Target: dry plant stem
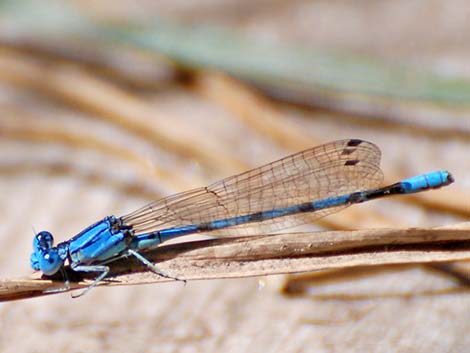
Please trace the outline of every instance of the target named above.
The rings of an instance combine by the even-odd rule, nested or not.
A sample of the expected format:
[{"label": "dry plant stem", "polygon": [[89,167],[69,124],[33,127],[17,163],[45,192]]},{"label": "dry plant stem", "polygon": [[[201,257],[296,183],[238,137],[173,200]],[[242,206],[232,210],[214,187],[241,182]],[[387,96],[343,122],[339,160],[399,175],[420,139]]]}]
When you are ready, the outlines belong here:
[{"label": "dry plant stem", "polygon": [[[297,233],[220,239],[190,242],[162,246],[144,254],[162,270],[184,280],[228,278],[234,278],[304,272],[351,267],[390,264],[446,262],[464,260],[470,260],[470,223],[463,223],[452,226],[429,229],[425,228],[393,229],[375,229],[356,231],[338,231]],[[63,287],[63,280],[59,278],[55,281],[41,279],[37,275],[30,278],[0,281],[0,301],[19,299],[43,295],[43,291]],[[168,281],[149,272],[145,266],[133,258],[125,258],[112,263],[108,279],[112,282],[103,282],[102,285],[141,284]],[[72,282],[72,289],[87,287],[95,274],[80,274],[79,282]],[[77,273],[68,270],[69,279],[77,279]]]},{"label": "dry plant stem", "polygon": [[[213,153],[215,147],[209,141],[194,133],[189,129],[168,116],[164,116],[153,105],[138,97],[115,86],[110,83],[92,76],[76,66],[58,64],[51,66],[38,60],[34,60],[11,50],[1,49],[0,54],[0,80],[22,87],[48,94],[67,103],[94,114],[98,117],[123,127],[127,130],[180,155],[186,158],[194,158],[202,162],[210,169],[220,171],[222,165],[223,171],[231,173],[246,169],[246,165],[233,157],[227,156],[222,153]],[[147,124],[152,120],[152,125]],[[48,79],[44,80],[45,75]]]},{"label": "dry plant stem", "polygon": [[[176,24],[162,18],[152,21],[146,25],[140,22],[130,22],[126,25],[94,15],[88,16],[63,2],[54,2],[55,6],[48,6],[48,11],[42,11],[37,2],[31,2],[26,6],[18,7],[14,1],[6,1],[4,14],[10,19],[17,19],[11,23],[11,31],[27,38],[86,38],[116,45],[123,45],[164,55],[185,68],[216,67],[274,91],[279,91],[281,86],[285,96],[295,99],[302,97],[321,96],[320,104],[330,97],[341,102],[342,93],[354,97],[358,96],[389,97],[398,100],[422,100],[442,103],[450,106],[467,104],[470,96],[469,81],[455,77],[451,78],[442,77],[422,68],[418,69],[401,65],[391,65],[377,58],[371,57],[317,50],[313,48],[285,45],[277,45],[251,40],[234,31],[221,27]],[[244,55],[243,60],[236,60],[240,53]],[[9,38],[8,33],[4,37]]]},{"label": "dry plant stem", "polygon": [[306,134],[301,128],[291,124],[286,124],[286,120],[281,112],[267,99],[241,82],[220,72],[206,70],[197,75],[195,87],[196,91],[214,103],[233,113],[233,117],[238,119],[249,126],[260,134],[268,137],[284,148],[295,151],[302,150],[321,143],[321,142]]},{"label": "dry plant stem", "polygon": [[[87,42],[73,42],[64,38],[63,40],[53,40],[49,38],[45,40],[23,38],[10,40],[0,39],[0,48],[8,49],[25,55],[63,64],[78,64],[82,67],[99,75],[110,79],[117,83],[138,89],[150,89],[154,90],[165,88],[173,84],[182,75],[169,60],[157,54],[145,55],[139,50],[128,47],[120,47],[101,45],[101,43]],[[128,67],[124,67],[113,60],[117,55],[128,62]],[[136,73],[135,67],[144,65],[144,73],[140,67]]]},{"label": "dry plant stem", "polygon": [[[59,123],[55,124],[50,124],[38,123],[37,120],[29,116],[25,113],[21,113],[16,109],[8,109],[4,106],[0,106],[5,111],[7,111],[10,120],[6,119],[0,121],[0,137],[15,140],[48,144],[52,143],[78,149],[89,148],[109,156],[131,163],[140,169],[146,174],[157,179],[160,184],[168,186],[175,190],[182,190],[197,186],[202,185],[203,181],[193,177],[191,181],[183,177],[184,173],[180,171],[170,171],[151,162],[147,159],[135,153],[130,148],[124,148],[121,144],[108,143],[101,139],[96,138],[91,134],[84,134],[70,128],[67,128]],[[90,122],[90,129],[93,126]],[[200,183],[195,185],[195,181]],[[69,162],[65,160],[64,163]]]},{"label": "dry plant stem", "polygon": [[[201,94],[217,104],[234,113],[233,116],[238,118],[261,134],[267,136],[282,146],[292,151],[298,151],[327,141],[318,141],[306,134],[301,128],[291,124],[286,124],[285,119],[273,103],[239,81],[221,73],[212,71],[206,71],[198,76],[196,88]],[[454,185],[451,189],[447,189],[434,193],[425,193],[400,199],[404,202],[412,202],[416,204],[441,211],[451,212],[466,216],[470,215],[469,193],[462,190],[456,190]],[[401,175],[386,178],[385,184],[390,184],[406,177]]]}]

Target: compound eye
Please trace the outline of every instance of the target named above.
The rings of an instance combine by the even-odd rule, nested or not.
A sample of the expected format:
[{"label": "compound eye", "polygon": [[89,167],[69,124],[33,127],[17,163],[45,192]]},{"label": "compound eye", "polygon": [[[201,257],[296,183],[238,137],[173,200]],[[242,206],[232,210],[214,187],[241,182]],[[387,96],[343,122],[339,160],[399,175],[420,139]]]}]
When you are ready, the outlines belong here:
[{"label": "compound eye", "polygon": [[59,271],[59,269],[63,266],[64,262],[60,257],[56,249],[51,249],[51,250],[41,254],[36,260],[38,260],[37,266],[44,274],[48,275],[52,275]]},{"label": "compound eye", "polygon": [[41,250],[46,250],[52,248],[53,244],[53,237],[51,233],[46,231],[42,231],[35,236],[33,241],[33,245],[34,249]]}]

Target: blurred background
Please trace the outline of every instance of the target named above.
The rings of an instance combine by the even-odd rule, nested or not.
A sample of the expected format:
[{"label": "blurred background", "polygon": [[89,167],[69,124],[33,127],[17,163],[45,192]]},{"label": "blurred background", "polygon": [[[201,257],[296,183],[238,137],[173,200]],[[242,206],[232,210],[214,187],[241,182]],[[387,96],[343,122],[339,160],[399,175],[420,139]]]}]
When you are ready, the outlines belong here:
[{"label": "blurred background", "polygon": [[[318,229],[355,229],[379,227],[426,227],[456,223],[468,219],[470,192],[470,6],[465,0],[439,1],[322,1],[235,0],[165,1],[48,1],[0,1],[0,214],[0,266],[3,279],[30,275],[29,258],[33,233],[45,228],[62,242],[108,214],[122,215],[160,197],[206,184],[309,147],[337,139],[360,138],[374,142],[383,150],[382,167],[387,183],[432,170],[449,169],[457,182],[446,189],[359,205],[317,222]],[[97,289],[75,301],[67,294],[0,304],[0,352],[81,351],[150,352],[432,352],[469,351],[469,328],[468,263],[436,267],[408,265],[330,271],[307,275],[189,282]]]}]

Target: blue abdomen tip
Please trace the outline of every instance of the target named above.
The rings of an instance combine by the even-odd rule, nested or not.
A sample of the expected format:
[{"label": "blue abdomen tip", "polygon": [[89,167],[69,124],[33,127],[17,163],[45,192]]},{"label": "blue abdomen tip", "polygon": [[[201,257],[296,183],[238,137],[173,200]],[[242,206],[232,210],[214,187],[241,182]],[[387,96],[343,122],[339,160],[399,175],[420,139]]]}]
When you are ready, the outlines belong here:
[{"label": "blue abdomen tip", "polygon": [[437,171],[413,177],[402,181],[402,185],[404,189],[405,193],[412,193],[427,189],[436,188],[451,184],[454,180],[452,176],[449,172],[445,171]]}]

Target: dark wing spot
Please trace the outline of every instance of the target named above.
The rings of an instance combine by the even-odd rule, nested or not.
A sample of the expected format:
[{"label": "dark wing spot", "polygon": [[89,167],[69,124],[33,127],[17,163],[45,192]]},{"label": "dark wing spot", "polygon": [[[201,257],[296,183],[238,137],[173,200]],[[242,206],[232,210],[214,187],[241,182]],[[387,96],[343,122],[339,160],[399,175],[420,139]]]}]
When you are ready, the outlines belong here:
[{"label": "dark wing spot", "polygon": [[346,148],[340,153],[343,155],[349,155],[356,151],[356,149],[354,148]]},{"label": "dark wing spot", "polygon": [[355,147],[359,145],[363,142],[363,140],[357,139],[352,139],[348,141],[347,146],[350,147]]},{"label": "dark wing spot", "polygon": [[346,161],[344,165],[347,166],[353,166],[357,164],[358,162],[359,164],[359,160],[349,160],[347,161]]}]

